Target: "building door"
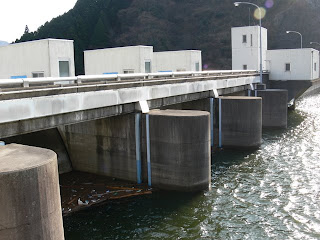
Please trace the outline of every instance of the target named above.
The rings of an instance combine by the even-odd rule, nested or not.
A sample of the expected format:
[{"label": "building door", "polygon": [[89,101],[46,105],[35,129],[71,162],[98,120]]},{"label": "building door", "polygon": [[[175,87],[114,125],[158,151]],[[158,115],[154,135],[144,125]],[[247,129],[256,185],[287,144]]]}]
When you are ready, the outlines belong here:
[{"label": "building door", "polygon": [[70,76],[69,67],[69,61],[59,61],[59,76],[62,77],[68,77]]},{"label": "building door", "polygon": [[200,66],[199,62],[196,62],[195,65],[195,71],[200,71]]},{"label": "building door", "polygon": [[146,60],[145,63],[145,73],[151,73],[151,61],[150,60]]}]

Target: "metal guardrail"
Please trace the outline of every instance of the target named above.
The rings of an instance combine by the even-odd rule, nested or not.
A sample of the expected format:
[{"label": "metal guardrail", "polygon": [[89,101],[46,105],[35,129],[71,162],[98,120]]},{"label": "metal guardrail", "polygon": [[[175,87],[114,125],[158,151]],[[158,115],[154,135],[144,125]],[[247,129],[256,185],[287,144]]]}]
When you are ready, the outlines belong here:
[{"label": "metal guardrail", "polygon": [[77,84],[94,82],[101,81],[105,81],[116,82],[126,80],[126,81],[131,80],[140,81],[156,79],[170,77],[174,78],[177,77],[186,76],[184,77],[218,76],[230,74],[230,75],[249,74],[253,74],[258,73],[258,71],[252,70],[221,70],[217,71],[212,71],[190,72],[170,72],[148,73],[122,74],[98,75],[84,75],[73,77],[61,77],[35,78],[13,79],[0,79],[0,87],[10,88],[17,87],[22,87],[26,88],[32,85],[58,84],[65,85]]}]

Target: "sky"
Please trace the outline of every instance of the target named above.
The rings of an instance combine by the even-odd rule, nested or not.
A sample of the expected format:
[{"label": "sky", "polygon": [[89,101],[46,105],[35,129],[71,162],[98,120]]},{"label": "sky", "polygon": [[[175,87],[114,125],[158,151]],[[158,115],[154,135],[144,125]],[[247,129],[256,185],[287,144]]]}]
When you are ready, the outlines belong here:
[{"label": "sky", "polygon": [[53,18],[63,14],[64,13],[73,8],[77,0],[0,0],[0,40],[9,42],[10,43],[21,37],[24,31],[27,24],[30,32],[37,30],[41,25]]}]

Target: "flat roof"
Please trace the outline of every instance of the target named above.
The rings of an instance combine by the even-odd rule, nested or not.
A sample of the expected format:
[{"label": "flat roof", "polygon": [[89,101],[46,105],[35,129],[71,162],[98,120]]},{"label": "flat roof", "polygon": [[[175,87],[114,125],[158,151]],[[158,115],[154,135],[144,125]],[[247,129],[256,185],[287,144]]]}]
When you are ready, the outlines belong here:
[{"label": "flat roof", "polygon": [[45,39],[33,40],[24,42],[14,43],[9,44],[4,46],[0,46],[0,48],[3,47],[8,47],[17,45],[22,44],[27,44],[36,42],[51,41],[69,42],[74,42],[74,40],[62,39],[47,38]]},{"label": "flat roof", "polygon": [[311,48],[296,48],[294,49],[278,49],[266,50],[269,51],[301,51],[305,50],[318,51],[317,49]]},{"label": "flat roof", "polygon": [[140,45],[136,45],[134,46],[124,46],[120,47],[104,48],[99,49],[85,50],[84,52],[94,51],[109,50],[114,49],[118,49],[133,48],[153,48],[153,46]]},{"label": "flat roof", "polygon": [[[247,28],[258,28],[261,26],[257,25],[253,25],[255,26],[247,26],[233,27],[230,29],[234,29]],[[267,29],[267,28],[262,27],[262,29],[268,30]]]},{"label": "flat roof", "polygon": [[168,53],[181,52],[181,53],[184,52],[203,52],[200,50],[176,50],[172,51],[168,51],[154,52],[155,53]]}]

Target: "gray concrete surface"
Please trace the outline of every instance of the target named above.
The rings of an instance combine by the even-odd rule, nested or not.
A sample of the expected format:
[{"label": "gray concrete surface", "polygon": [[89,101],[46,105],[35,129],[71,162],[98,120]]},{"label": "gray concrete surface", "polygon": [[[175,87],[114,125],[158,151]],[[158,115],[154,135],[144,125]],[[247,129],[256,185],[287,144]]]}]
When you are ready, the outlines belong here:
[{"label": "gray concrete surface", "polygon": [[135,135],[135,114],[128,114],[94,121],[92,121],[63,127],[59,128],[69,153],[72,164],[74,170],[92,173],[126,180],[135,181],[137,180],[136,170]]},{"label": "gray concrete surface", "polygon": [[[228,97],[220,97],[221,101],[221,116],[222,148],[256,148],[260,147],[262,140],[262,99],[259,97],[254,97],[230,96]],[[219,135],[219,117],[216,117],[215,120],[215,136],[220,136]],[[215,115],[219,116],[219,98],[216,101],[216,111]],[[215,144],[218,144],[218,137],[215,137]]]},{"label": "gray concrete surface", "polygon": [[258,90],[257,93],[257,97],[261,97],[262,99],[262,126],[265,128],[287,128],[287,123],[288,101],[288,92],[287,90],[275,89],[270,89],[266,90]]},{"label": "gray concrete surface", "polygon": [[45,239],[60,240],[64,239],[64,235],[62,218],[57,162],[57,156],[53,151],[44,149],[14,144],[4,146],[0,146],[0,204],[1,208],[0,217],[0,240],[22,240]]},{"label": "gray concrete surface", "polygon": [[181,191],[198,191],[208,189],[211,179],[211,160],[210,137],[210,116],[208,112],[200,111],[168,110],[155,110],[150,112],[151,167],[152,183],[153,186],[163,189]]},{"label": "gray concrete surface", "polygon": [[8,144],[13,143],[31,146],[44,148],[49,149],[53,151],[57,154],[59,174],[66,173],[72,171],[72,167],[67,150],[57,128],[53,128],[55,129],[50,129],[27,134],[25,134],[4,139],[3,140]]},{"label": "gray concrete surface", "polygon": [[135,110],[135,104],[142,100],[148,100],[150,104],[151,109],[178,103],[195,100],[207,97],[210,95],[213,89],[217,89],[220,94],[231,94],[235,92],[242,91],[249,88],[249,84],[256,83],[259,77],[255,75],[231,75],[223,77],[226,79],[206,77],[185,78],[172,80],[146,81],[132,83],[120,82],[107,85],[103,84],[70,88],[46,89],[42,89],[27,91],[6,92],[0,93],[0,137],[3,138],[57,127],[63,125],[75,124],[81,122],[94,120],[127,113],[133,113]]}]

